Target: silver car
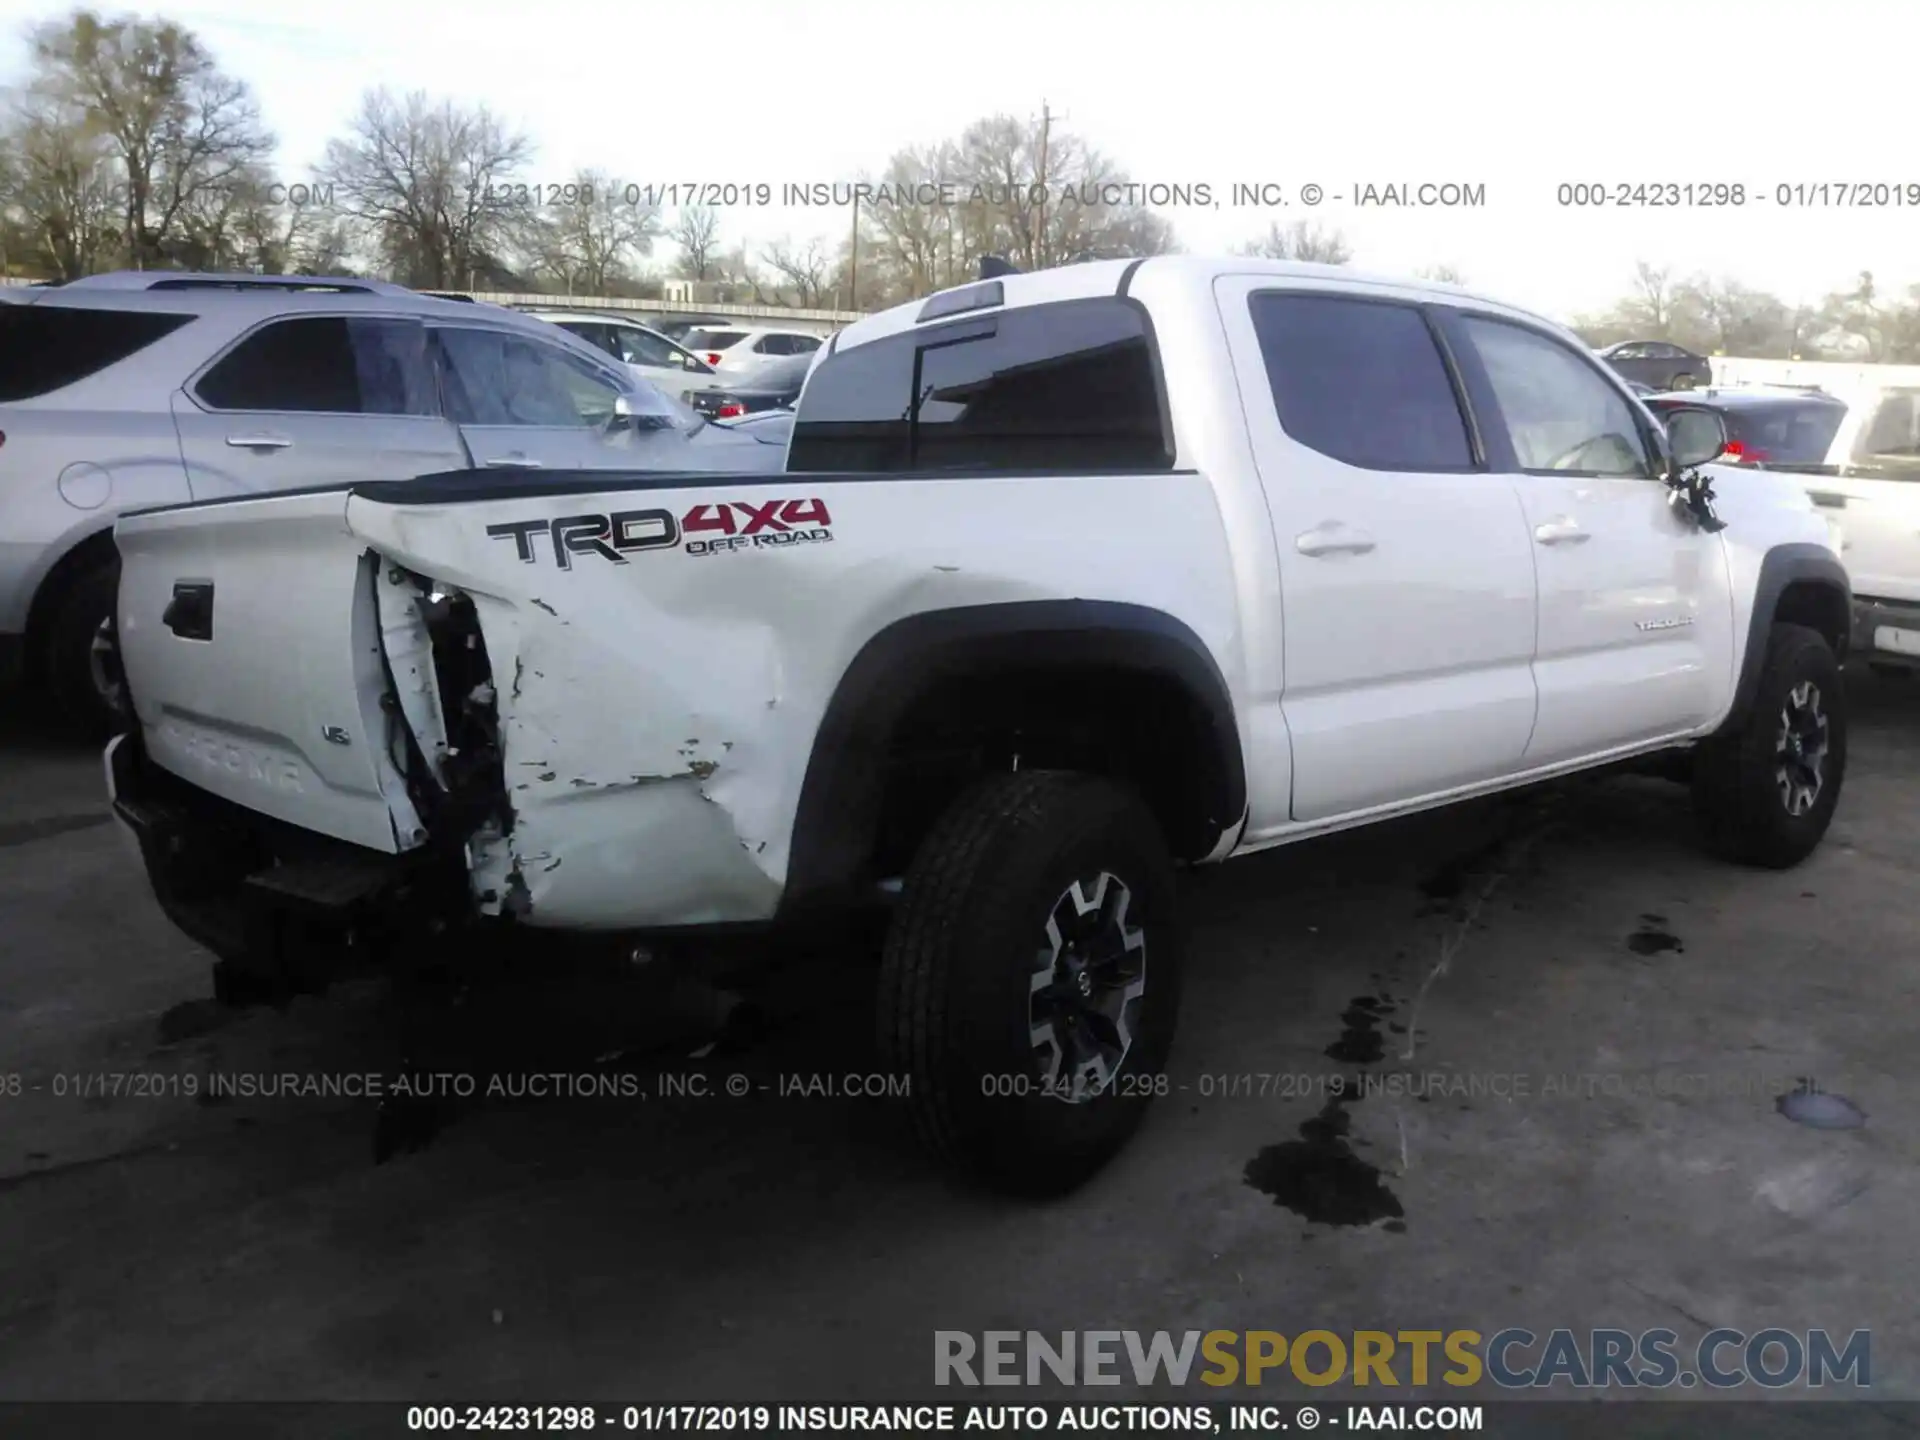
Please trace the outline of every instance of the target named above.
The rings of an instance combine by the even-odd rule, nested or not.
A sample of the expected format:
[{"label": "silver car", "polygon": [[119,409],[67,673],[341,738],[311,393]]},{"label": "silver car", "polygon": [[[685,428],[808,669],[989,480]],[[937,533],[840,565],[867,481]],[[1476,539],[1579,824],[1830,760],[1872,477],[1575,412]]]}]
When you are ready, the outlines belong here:
[{"label": "silver car", "polygon": [[118,574],[111,525],[123,510],[249,493],[467,469],[504,471],[653,470],[764,471],[781,469],[784,447],[714,425],[638,379],[603,351],[538,320],[504,309],[428,298],[378,281],[125,272],[34,289],[0,308],[0,679],[31,678],[74,722],[99,725],[107,719],[92,657],[94,640],[113,603]]}]

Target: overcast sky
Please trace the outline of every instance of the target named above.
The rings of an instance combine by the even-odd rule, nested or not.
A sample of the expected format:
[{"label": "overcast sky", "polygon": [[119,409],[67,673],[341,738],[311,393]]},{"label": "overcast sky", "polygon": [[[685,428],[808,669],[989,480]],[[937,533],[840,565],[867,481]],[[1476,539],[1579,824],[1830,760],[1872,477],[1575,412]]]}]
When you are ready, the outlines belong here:
[{"label": "overcast sky", "polygon": [[[972,0],[923,8],[877,0],[727,0],[721,4],[554,0],[540,6],[472,0],[329,0],[323,4],[214,2],[166,6],[255,88],[282,146],[282,178],[303,179],[371,85],[487,104],[534,135],[541,148],[530,180],[563,182],[578,166],[603,169],[624,182],[830,182],[878,172],[894,149],[946,139],[983,114],[1053,112],[1142,183],[1212,187],[1214,205],[1167,210],[1185,249],[1218,252],[1263,232],[1268,222],[1311,215],[1346,231],[1364,268],[1394,272],[1448,262],[1475,288],[1564,317],[1620,296],[1636,260],[1732,276],[1795,300],[1813,300],[1870,268],[1884,286],[1920,281],[1920,208],[1795,208],[1775,201],[1777,186],[1841,181],[1920,182],[1904,63],[1920,38],[1920,8],[1900,0],[1826,0],[1818,5],[1702,0],[1454,0],[1450,3],[1265,0]],[[1560,183],[1740,182],[1751,197],[1739,210],[1562,207]],[[845,233],[845,214],[735,207],[722,213],[723,242]],[[1481,209],[1355,209],[1355,184],[1482,183]],[[1321,185],[1327,197],[1316,210],[1234,208],[1233,184]],[[70,7],[0,0],[6,79],[23,74],[25,27]]]}]

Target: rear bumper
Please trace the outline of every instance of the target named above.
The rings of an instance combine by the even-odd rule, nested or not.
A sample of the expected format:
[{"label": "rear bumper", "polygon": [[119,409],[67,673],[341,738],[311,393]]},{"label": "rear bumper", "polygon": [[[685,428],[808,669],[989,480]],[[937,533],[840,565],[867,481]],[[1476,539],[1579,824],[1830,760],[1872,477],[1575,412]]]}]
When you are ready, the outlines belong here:
[{"label": "rear bumper", "polygon": [[1920,653],[1895,649],[1879,642],[1890,638],[1880,633],[1888,629],[1909,632],[1920,637],[1920,603],[1869,598],[1856,596],[1853,605],[1853,623],[1850,649],[1854,655],[1875,661],[1920,666]]},{"label": "rear bumper", "polygon": [[196,789],[149,761],[134,733],[112,739],[104,755],[107,788],[116,819],[133,843],[160,908],[181,931],[213,953],[230,978],[243,977],[250,998],[274,999],[323,988],[332,980],[391,961],[395,948],[443,931],[464,907],[464,873],[432,857],[386,855],[295,830]]}]

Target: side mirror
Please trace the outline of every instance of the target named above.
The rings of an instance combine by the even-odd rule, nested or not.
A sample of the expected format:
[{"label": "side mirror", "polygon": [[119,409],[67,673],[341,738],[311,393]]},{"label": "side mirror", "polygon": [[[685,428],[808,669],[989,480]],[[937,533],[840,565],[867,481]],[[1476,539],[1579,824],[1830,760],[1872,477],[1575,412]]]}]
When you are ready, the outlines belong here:
[{"label": "side mirror", "polygon": [[1725,453],[1728,439],[1723,419],[1717,412],[1700,407],[1682,406],[1668,410],[1666,421],[1671,463],[1675,469],[1687,469],[1709,463]]},{"label": "side mirror", "polygon": [[617,394],[613,400],[612,411],[608,426],[609,430],[618,430],[632,427],[635,415],[634,409],[629,397],[624,394]]}]

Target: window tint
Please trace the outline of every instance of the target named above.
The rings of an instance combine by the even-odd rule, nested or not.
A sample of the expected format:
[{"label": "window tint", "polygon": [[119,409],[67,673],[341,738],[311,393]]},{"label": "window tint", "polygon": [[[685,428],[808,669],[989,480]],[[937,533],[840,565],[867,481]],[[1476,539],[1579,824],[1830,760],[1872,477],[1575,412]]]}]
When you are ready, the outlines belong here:
[{"label": "window tint", "polygon": [[724,351],[744,338],[746,332],[737,330],[697,328],[688,333],[683,342],[689,350],[698,351]]},{"label": "window tint", "polygon": [[1442,356],[1422,314],[1412,307],[1322,294],[1266,293],[1252,296],[1251,309],[1278,417],[1287,435],[1314,450],[1353,465],[1388,470],[1459,470],[1473,465],[1468,433]]},{"label": "window tint", "polygon": [[1036,469],[1169,469],[1172,445],[1163,425],[1157,360],[1142,311],[1122,300],[1104,297],[1010,310],[998,315],[897,335],[830,355],[813,370],[788,457],[792,470],[965,469],[1012,472]]},{"label": "window tint", "polygon": [[797,335],[789,337],[790,347],[790,353],[797,355],[809,355],[816,351],[823,342],[818,337]]},{"label": "window tint", "polygon": [[192,320],[192,315],[29,304],[22,302],[0,306],[0,402],[30,399],[61,389],[131,356]]},{"label": "window tint", "polygon": [[1903,478],[1911,478],[1910,468],[1920,463],[1920,390],[1902,389],[1885,391],[1875,402],[1872,414],[1860,428],[1850,459],[1852,464]]},{"label": "window tint", "polygon": [[1629,343],[1616,347],[1608,358],[1623,360],[1649,358],[1653,347],[1643,343]]},{"label": "window tint", "polygon": [[608,377],[561,350],[504,332],[448,327],[437,331],[446,362],[448,404],[453,417],[462,424],[510,426],[586,427],[603,426],[612,419],[615,398],[624,392]]},{"label": "window tint", "polygon": [[753,347],[757,353],[770,356],[786,356],[792,354],[788,336],[783,335],[768,335],[762,337]]},{"label": "window tint", "polygon": [[1506,322],[1470,316],[1461,322],[1484,366],[1521,470],[1558,471],[1610,476],[1649,477],[1652,473],[1644,442],[1630,404],[1596,370],[1565,345],[1535,331]]},{"label": "window tint", "polygon": [[405,320],[305,317],[275,322],[252,333],[207,371],[195,388],[202,402],[221,410],[426,415],[437,414],[422,326]]},{"label": "window tint", "polygon": [[1730,441],[1739,446],[1742,457],[1753,462],[1796,465],[1824,464],[1846,408],[1839,404],[1808,402],[1729,410],[1723,414]]}]

